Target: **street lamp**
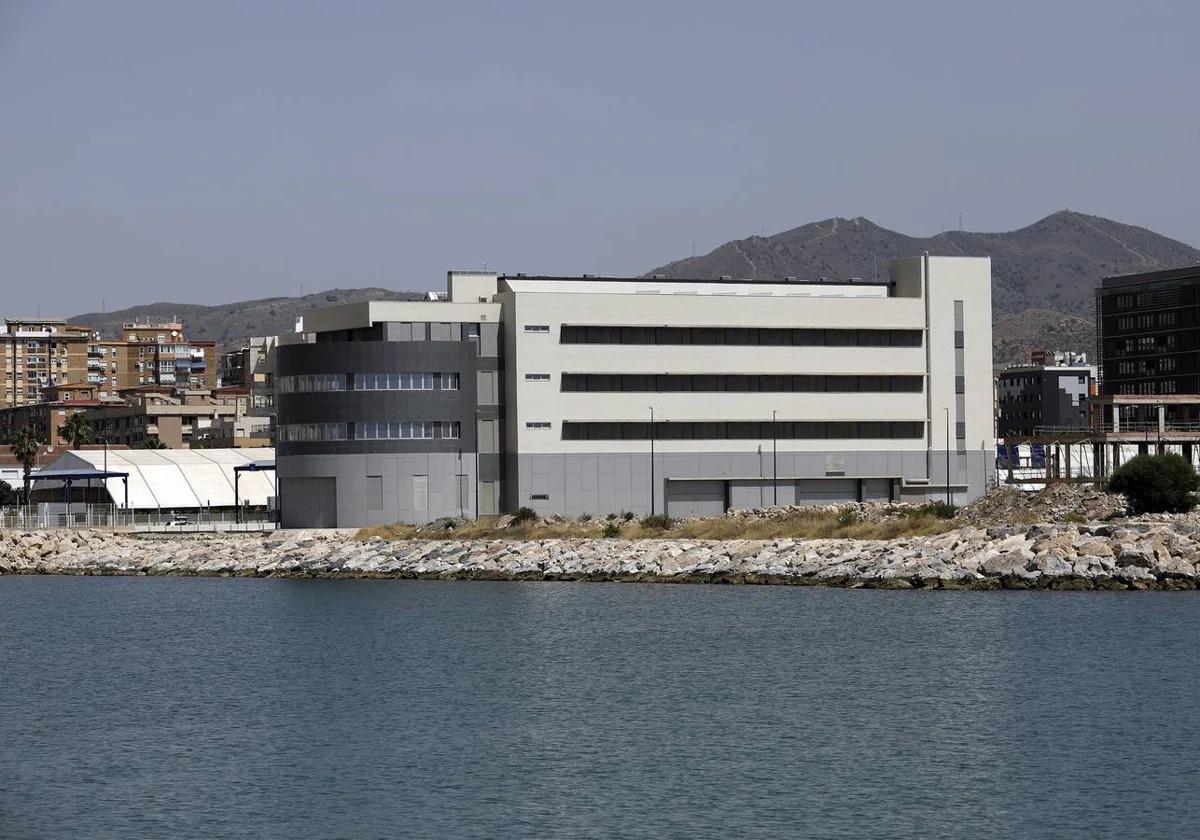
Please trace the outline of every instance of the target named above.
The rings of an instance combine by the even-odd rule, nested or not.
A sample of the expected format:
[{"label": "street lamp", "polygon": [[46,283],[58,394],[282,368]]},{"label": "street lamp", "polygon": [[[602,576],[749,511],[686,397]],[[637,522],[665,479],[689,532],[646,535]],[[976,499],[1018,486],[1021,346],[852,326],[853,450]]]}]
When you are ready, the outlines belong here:
[{"label": "street lamp", "polygon": [[651,516],[655,515],[655,468],[654,459],[655,455],[654,446],[654,410],[652,406],[649,408],[650,416],[649,435],[650,447],[650,512]]},{"label": "street lamp", "polygon": [[778,507],[778,482],[777,459],[777,425],[776,420],[777,410],[772,410],[772,452],[773,474],[773,505]]},{"label": "street lamp", "polygon": [[945,423],[946,453],[945,457],[946,465],[946,501],[947,505],[952,505],[952,500],[950,477],[950,421],[949,408],[944,406],[945,416]]}]

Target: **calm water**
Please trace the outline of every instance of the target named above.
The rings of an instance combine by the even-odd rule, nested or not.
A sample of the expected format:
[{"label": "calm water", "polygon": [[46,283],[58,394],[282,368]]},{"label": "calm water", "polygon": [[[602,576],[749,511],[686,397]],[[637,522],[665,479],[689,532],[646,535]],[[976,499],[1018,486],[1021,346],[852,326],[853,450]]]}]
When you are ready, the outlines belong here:
[{"label": "calm water", "polygon": [[1200,833],[1200,680],[1197,675],[1200,600],[1195,593],[905,593],[755,587],[159,579],[0,578],[0,837],[92,838],[674,837],[1189,837]]}]

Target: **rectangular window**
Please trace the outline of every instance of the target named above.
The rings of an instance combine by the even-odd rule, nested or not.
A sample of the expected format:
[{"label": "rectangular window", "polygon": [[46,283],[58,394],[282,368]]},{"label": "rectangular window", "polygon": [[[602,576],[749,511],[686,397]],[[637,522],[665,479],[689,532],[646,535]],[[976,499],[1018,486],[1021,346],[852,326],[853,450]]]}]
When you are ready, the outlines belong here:
[{"label": "rectangular window", "polygon": [[656,327],[601,325],[562,325],[560,329],[560,344],[700,345],[717,346],[731,344],[746,346],[877,346],[920,347],[922,330],[829,329],[769,327],[765,328],[741,327]]},{"label": "rectangular window", "polygon": [[528,324],[524,326],[524,331],[527,333],[549,333],[550,330],[549,325],[539,324]]},{"label": "rectangular window", "polygon": [[562,392],[728,392],[747,393],[768,392],[791,393],[818,392],[893,392],[920,393],[923,387],[923,377],[919,375],[866,375],[752,374],[613,374],[563,373],[559,379]]},{"label": "rectangular window", "polygon": [[460,389],[460,375],[456,372],[444,373],[441,376],[441,389],[456,391]]},{"label": "rectangular window", "polygon": [[535,493],[530,496],[531,500],[536,501],[547,501],[550,497],[548,493]]},{"label": "rectangular window", "polygon": [[525,423],[526,429],[551,429],[551,423],[547,421],[531,421]]},{"label": "rectangular window", "polygon": [[550,381],[551,377],[550,373],[526,373],[524,377],[526,381]]},{"label": "rectangular window", "polygon": [[[782,439],[918,439],[924,436],[924,421],[840,421],[834,422],[781,420],[776,423],[662,421],[654,423],[653,433],[656,440],[717,440],[721,439],[758,440],[770,440],[772,436]],[[626,422],[622,423],[563,421],[562,426],[562,440],[648,440],[650,433],[650,423]]]}]

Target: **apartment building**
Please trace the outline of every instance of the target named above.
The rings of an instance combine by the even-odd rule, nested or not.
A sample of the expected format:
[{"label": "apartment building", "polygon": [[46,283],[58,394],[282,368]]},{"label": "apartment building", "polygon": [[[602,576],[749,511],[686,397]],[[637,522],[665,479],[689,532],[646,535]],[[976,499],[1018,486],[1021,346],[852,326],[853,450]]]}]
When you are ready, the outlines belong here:
[{"label": "apartment building", "polygon": [[894,261],[888,282],[778,282],[510,276],[452,272],[444,300],[350,304],[307,313],[297,335],[282,337],[276,358],[280,500],[285,526],[362,525],[484,514],[527,506],[544,514],[667,513],[673,516],[716,513],[731,506],[951,497],[959,504],[982,494],[994,470],[991,358],[990,263],[986,258],[919,257]]},{"label": "apartment building", "polygon": [[5,318],[0,324],[0,371],[3,375],[3,384],[0,388],[0,407],[15,407],[43,401],[43,389],[60,384],[77,384],[86,381],[86,344],[92,334],[89,328],[72,325],[61,319]]},{"label": "apartment building", "polygon": [[10,438],[27,428],[31,429],[39,440],[51,446],[65,446],[69,443],[62,433],[62,427],[73,414],[86,413],[105,404],[99,397],[95,386],[83,384],[69,385],[47,385],[42,392],[42,400],[0,410],[0,438]]},{"label": "apartment building", "polygon": [[216,374],[215,341],[190,340],[185,337],[183,325],[177,321],[156,323],[128,323],[123,326],[120,340],[99,343],[98,348],[102,352],[106,347],[120,359],[117,366],[123,373],[122,389],[145,385],[158,385],[180,390],[213,389],[217,387]]},{"label": "apartment building", "polygon": [[71,324],[61,319],[20,319],[8,318],[0,332],[0,371],[3,375],[1,407],[14,407],[44,402],[46,387],[94,385],[100,399],[115,397],[122,390],[147,384],[196,389],[215,388],[214,342],[186,340],[180,323],[126,324],[119,339],[102,338],[89,327]]},{"label": "apartment building", "polygon": [[221,386],[245,387],[251,392],[251,406],[255,413],[268,416],[274,416],[274,385],[276,336],[250,338],[238,349],[224,353],[221,358],[220,367]]},{"label": "apartment building", "polygon": [[[90,409],[85,415],[97,438],[133,447],[144,446],[148,440],[154,440],[171,449],[190,449],[193,442],[212,437],[225,421],[241,421],[248,416],[249,393],[241,388],[179,391],[168,385],[142,385],[121,391],[119,401],[109,401]],[[259,426],[266,418],[259,418]]]}]

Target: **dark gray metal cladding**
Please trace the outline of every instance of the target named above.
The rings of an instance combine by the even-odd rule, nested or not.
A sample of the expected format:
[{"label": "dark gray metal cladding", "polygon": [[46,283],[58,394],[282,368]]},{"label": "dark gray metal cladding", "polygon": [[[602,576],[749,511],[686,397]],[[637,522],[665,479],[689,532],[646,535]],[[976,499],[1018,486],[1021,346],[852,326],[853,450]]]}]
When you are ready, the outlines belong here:
[{"label": "dark gray metal cladding", "polygon": [[299,455],[476,451],[476,419],[496,419],[503,415],[502,405],[478,405],[478,371],[502,370],[502,358],[480,356],[478,341],[355,341],[286,345],[277,348],[277,378],[306,374],[346,374],[348,387],[356,373],[459,373],[459,390],[352,390],[309,393],[282,393],[277,395],[278,424],[419,421],[459,421],[461,428],[460,439],[315,441],[278,443],[279,456]]}]

